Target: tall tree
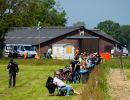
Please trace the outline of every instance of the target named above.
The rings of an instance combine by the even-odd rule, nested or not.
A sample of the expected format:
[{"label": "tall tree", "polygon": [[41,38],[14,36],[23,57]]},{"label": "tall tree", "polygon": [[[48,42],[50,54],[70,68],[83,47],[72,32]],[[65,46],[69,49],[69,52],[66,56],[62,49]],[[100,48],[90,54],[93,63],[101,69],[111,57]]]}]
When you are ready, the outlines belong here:
[{"label": "tall tree", "polygon": [[0,0],[0,58],[2,56],[2,52],[4,45],[4,38],[6,31],[7,33],[8,27],[8,26],[6,22],[3,18],[4,14],[5,14],[8,7],[8,4],[6,0]]},{"label": "tall tree", "polygon": [[35,25],[39,22],[37,21],[40,21],[42,26],[65,26],[67,19],[66,21],[66,17],[65,19],[66,14],[64,10],[61,10],[59,11],[55,8],[56,4],[55,0],[21,0],[18,4],[17,3],[13,9],[13,12],[15,15],[22,16],[22,19],[24,23],[23,22],[23,26],[37,26]]},{"label": "tall tree", "polygon": [[121,27],[121,31],[123,35],[123,36],[126,40],[125,43],[126,41],[126,45],[130,45],[130,25],[122,25]]},{"label": "tall tree", "polygon": [[113,37],[114,38],[118,40],[119,42],[124,43],[125,43],[126,40],[125,39],[123,36],[123,33],[122,35],[120,24],[112,21],[110,20],[105,20],[107,21],[100,22],[97,26],[98,29],[102,30]]},{"label": "tall tree", "polygon": [[32,27],[36,26],[39,21],[41,22],[41,26],[65,26],[67,20],[66,19],[66,14],[64,10],[62,8],[61,10],[57,9],[56,8],[56,4],[55,0],[0,0],[0,49],[1,47],[0,51],[2,51],[2,49],[4,42],[4,37],[6,32],[9,27]]}]

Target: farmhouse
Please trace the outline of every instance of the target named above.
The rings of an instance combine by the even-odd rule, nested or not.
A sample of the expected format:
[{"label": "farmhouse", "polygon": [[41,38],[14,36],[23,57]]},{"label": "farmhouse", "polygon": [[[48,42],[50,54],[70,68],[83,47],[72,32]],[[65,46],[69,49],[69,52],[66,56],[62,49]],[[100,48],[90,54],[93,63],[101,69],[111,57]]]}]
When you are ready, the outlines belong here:
[{"label": "farmhouse", "polygon": [[6,44],[25,44],[37,46],[38,50],[40,47],[40,50],[39,50],[41,54],[46,53],[48,49],[50,46],[53,47],[59,46],[66,47],[68,44],[67,52],[69,52],[71,51],[70,44],[74,49],[78,47],[79,47],[80,52],[85,52],[83,51],[92,52],[97,52],[106,51],[110,52],[114,45],[119,44],[120,44],[119,42],[107,34],[102,31],[98,29],[86,29],[86,28],[82,26],[80,27],[48,27],[42,28],[38,30],[37,30],[36,26],[35,28],[25,27],[15,27],[13,28],[6,34],[5,41]]}]

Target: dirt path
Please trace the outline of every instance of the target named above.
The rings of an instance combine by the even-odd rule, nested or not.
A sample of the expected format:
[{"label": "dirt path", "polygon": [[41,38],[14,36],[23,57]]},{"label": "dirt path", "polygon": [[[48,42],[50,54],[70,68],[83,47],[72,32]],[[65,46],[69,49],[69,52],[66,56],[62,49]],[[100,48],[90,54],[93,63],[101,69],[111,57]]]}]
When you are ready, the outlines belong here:
[{"label": "dirt path", "polygon": [[109,76],[109,80],[107,81],[109,81],[110,93],[110,94],[112,98],[112,100],[130,100],[130,80],[124,80],[124,78],[122,74],[121,73],[120,69],[112,69]]}]

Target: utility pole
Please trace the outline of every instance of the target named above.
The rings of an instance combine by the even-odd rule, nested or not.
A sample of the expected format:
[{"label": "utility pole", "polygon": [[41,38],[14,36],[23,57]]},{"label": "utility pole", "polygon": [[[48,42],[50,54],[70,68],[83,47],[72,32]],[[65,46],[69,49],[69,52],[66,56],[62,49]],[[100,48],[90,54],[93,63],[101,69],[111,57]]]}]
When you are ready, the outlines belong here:
[{"label": "utility pole", "polygon": [[37,29],[38,31],[38,46],[39,52],[38,50],[39,56],[40,58],[40,29],[41,27],[40,26],[41,22],[39,20]]}]

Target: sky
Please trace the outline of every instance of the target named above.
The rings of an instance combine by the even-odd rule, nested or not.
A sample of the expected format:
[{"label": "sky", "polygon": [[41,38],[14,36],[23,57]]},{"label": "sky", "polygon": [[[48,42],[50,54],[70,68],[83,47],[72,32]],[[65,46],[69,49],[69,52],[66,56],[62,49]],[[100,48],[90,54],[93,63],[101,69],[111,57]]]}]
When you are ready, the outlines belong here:
[{"label": "sky", "polygon": [[68,21],[67,22],[67,26],[71,26],[75,23],[79,21],[83,22],[85,23],[87,28],[93,28],[97,26],[97,24],[106,20],[111,20],[120,24],[121,25],[130,25],[130,0],[56,0],[65,11],[67,15],[67,17],[66,15]]}]

